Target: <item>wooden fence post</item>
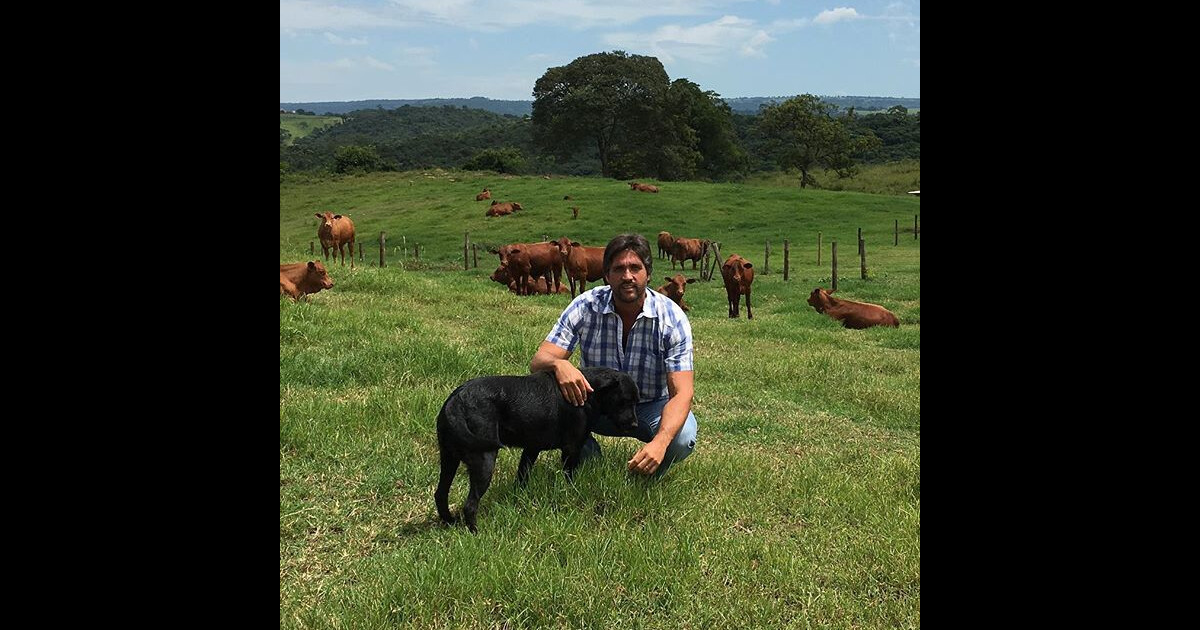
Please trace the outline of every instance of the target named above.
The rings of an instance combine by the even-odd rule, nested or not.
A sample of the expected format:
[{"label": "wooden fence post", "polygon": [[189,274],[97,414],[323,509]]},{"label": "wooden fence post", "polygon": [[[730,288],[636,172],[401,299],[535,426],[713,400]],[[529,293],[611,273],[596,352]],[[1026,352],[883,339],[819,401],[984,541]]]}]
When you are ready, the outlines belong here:
[{"label": "wooden fence post", "polygon": [[838,283],[837,278],[838,278],[837,265],[837,243],[835,239],[832,243],[832,286],[831,291],[836,291]]},{"label": "wooden fence post", "polygon": [[763,275],[769,274],[769,256],[770,250],[769,241],[768,239],[765,243],[764,262]]},{"label": "wooden fence post", "polygon": [[473,268],[477,268],[478,264],[477,257],[478,246],[472,242],[472,254]]},{"label": "wooden fence post", "polygon": [[361,242],[357,242],[358,248],[359,260],[360,262],[364,261],[363,243]]},{"label": "wooden fence post", "polygon": [[310,240],[310,256],[315,256],[315,249],[314,242]]},{"label": "wooden fence post", "polygon": [[918,236],[919,229],[918,220],[919,215],[914,215],[914,240],[916,240]]},{"label": "wooden fence post", "polygon": [[355,269],[355,260],[354,258],[355,242],[349,243],[350,252],[351,270]]},{"label": "wooden fence post", "polygon": [[857,231],[858,249],[858,255],[862,256],[864,244],[863,246],[862,228],[860,226]]},{"label": "wooden fence post", "polygon": [[386,244],[385,237],[385,233],[381,231],[379,239],[379,265],[382,269],[385,265]]},{"label": "wooden fence post", "polygon": [[464,270],[469,269],[469,265],[468,252],[470,246],[469,235],[469,231],[464,233],[464,243],[463,247],[464,265]]},{"label": "wooden fence post", "polygon": [[867,278],[867,266],[865,248],[865,241],[861,240],[859,241],[861,264],[861,279],[866,280]]},{"label": "wooden fence post", "polygon": [[818,232],[817,261],[816,265],[820,266],[821,262],[822,236],[821,232]]},{"label": "wooden fence post", "polygon": [[784,253],[784,269],[783,274],[785,282],[789,279],[789,241],[785,238],[783,251]]},{"label": "wooden fence post", "polygon": [[898,246],[898,219],[895,219],[894,246]]},{"label": "wooden fence post", "polygon": [[414,242],[414,259],[415,261],[419,261],[419,253],[420,247],[419,242]]}]

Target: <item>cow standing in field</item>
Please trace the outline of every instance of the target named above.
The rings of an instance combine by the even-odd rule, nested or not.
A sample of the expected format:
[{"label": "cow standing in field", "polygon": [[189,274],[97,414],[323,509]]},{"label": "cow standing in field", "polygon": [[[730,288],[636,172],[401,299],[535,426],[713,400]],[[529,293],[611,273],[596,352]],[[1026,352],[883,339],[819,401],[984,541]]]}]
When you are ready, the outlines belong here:
[{"label": "cow standing in field", "polygon": [[572,297],[576,295],[576,290],[578,282],[578,293],[582,293],[586,288],[587,282],[604,279],[603,262],[604,247],[586,247],[564,236],[555,242],[562,258],[565,271],[568,278]]},{"label": "cow standing in field", "polygon": [[753,265],[738,254],[733,254],[726,259],[721,270],[729,304],[729,318],[737,318],[739,314],[739,305],[740,295],[745,295],[747,318],[752,320],[751,303],[751,287],[754,276]]},{"label": "cow standing in field", "polygon": [[658,251],[660,259],[666,259],[671,253],[675,239],[668,231],[660,231],[657,236]]},{"label": "cow standing in field", "polygon": [[331,289],[334,285],[332,280],[328,275],[325,267],[319,260],[299,263],[280,264],[280,295],[287,295],[297,302],[302,296],[316,293],[323,289]]},{"label": "cow standing in field", "polygon": [[548,284],[552,276],[554,292],[559,292],[561,285],[562,259],[557,244],[550,242],[540,242],[538,243],[517,243],[502,246],[498,251],[502,267],[506,269],[509,276],[518,283],[519,295],[530,294],[533,278],[546,276]]},{"label": "cow standing in field", "polygon": [[491,191],[486,186],[482,191],[482,192],[476,195],[475,200],[479,201],[491,199]]},{"label": "cow standing in field", "polygon": [[353,221],[347,216],[328,212],[322,213],[315,213],[316,217],[321,220],[318,229],[318,236],[326,259],[328,262],[330,250],[333,250],[335,261],[339,252],[341,253],[341,264],[345,265],[345,255],[344,246],[349,243],[351,257],[353,262],[355,235],[355,227]]},{"label": "cow standing in field", "polygon": [[663,294],[672,299],[684,312],[691,311],[684,301],[684,294],[686,289],[686,285],[698,281],[693,278],[686,278],[681,274],[677,274],[673,277],[665,277],[667,283],[658,288],[658,292]]},{"label": "cow standing in field", "polygon": [[892,312],[881,306],[874,304],[835,298],[831,295],[834,291],[827,291],[823,288],[819,287],[813,290],[807,301],[817,312],[825,314],[837,321],[840,321],[845,328],[856,329],[863,329],[875,326],[882,326],[899,327],[899,320]]},{"label": "cow standing in field", "polygon": [[683,269],[684,261],[691,260],[693,264],[693,270],[697,269],[697,263],[703,258],[709,247],[710,241],[693,238],[675,238],[672,244],[672,270],[677,260],[680,264],[680,269]]}]

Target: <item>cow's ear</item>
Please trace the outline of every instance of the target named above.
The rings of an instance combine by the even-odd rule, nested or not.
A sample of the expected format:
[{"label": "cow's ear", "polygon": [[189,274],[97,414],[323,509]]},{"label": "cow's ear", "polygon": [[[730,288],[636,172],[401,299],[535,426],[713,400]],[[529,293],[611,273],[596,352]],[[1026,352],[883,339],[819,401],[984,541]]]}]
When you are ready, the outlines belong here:
[{"label": "cow's ear", "polygon": [[512,254],[520,253],[523,250],[514,248],[515,249],[510,249],[508,253],[511,255]]},{"label": "cow's ear", "polygon": [[314,216],[320,219],[323,219],[324,217],[325,216],[321,213],[315,213]]},{"label": "cow's ear", "polygon": [[690,284],[698,281],[694,278],[688,278],[686,282],[688,284]]},{"label": "cow's ear", "polygon": [[308,269],[313,270],[317,267],[315,267],[315,262],[313,261],[309,261],[308,264]]},{"label": "cow's ear", "polygon": [[664,276],[664,280],[669,283],[672,281],[672,278],[668,276]]},{"label": "cow's ear", "polygon": [[746,262],[743,265],[743,267],[748,269],[753,267],[752,263]]},{"label": "cow's ear", "polygon": [[572,247],[582,247],[581,243],[573,241],[570,243]]},{"label": "cow's ear", "polygon": [[337,214],[335,216],[334,214],[334,219],[341,219],[343,215]]}]

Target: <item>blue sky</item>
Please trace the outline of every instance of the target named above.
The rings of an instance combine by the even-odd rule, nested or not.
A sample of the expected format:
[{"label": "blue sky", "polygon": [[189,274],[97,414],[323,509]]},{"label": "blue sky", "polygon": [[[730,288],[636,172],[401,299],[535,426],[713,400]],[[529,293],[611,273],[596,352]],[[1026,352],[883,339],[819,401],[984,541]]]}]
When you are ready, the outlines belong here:
[{"label": "blue sky", "polygon": [[483,97],[510,100],[532,100],[533,84],[550,67],[565,65],[583,55],[616,50],[659,58],[671,80],[685,78],[724,97],[788,96],[797,94],[920,97],[920,1],[694,0],[280,0],[280,102]]}]

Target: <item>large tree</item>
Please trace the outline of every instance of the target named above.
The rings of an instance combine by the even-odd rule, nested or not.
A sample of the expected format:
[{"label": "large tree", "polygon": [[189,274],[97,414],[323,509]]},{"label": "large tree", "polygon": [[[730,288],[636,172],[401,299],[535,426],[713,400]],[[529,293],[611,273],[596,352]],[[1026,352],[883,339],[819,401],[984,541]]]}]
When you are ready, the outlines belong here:
[{"label": "large tree", "polygon": [[853,114],[839,118],[834,116],[835,107],[810,94],[802,94],[776,105],[767,105],[762,108],[756,129],[763,139],[765,152],[782,168],[797,168],[801,174],[800,187],[804,188],[817,182],[812,172],[818,167],[834,168],[840,177],[850,176],[856,171],[853,156],[879,143],[873,134],[856,137],[851,135],[847,123]]},{"label": "large tree", "polygon": [[614,161],[625,152],[636,152],[644,144],[645,130],[655,126],[663,98],[669,86],[667,73],[657,58],[627,54],[620,50],[609,53],[598,53],[578,58],[567,65],[549,68],[535,84],[533,95],[532,120],[535,140],[541,148],[561,156],[570,156],[583,146],[593,146],[600,161],[603,176],[612,176]]}]

